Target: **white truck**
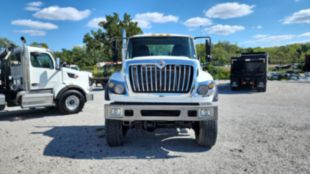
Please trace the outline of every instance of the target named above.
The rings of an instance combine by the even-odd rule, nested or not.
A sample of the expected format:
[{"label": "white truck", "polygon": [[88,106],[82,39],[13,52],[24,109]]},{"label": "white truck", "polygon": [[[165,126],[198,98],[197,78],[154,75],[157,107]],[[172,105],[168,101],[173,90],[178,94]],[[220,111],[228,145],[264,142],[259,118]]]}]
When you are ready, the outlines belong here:
[{"label": "white truck", "polygon": [[82,110],[86,101],[93,100],[93,95],[90,93],[89,78],[88,74],[83,72],[67,68],[61,67],[59,57],[55,61],[49,49],[27,46],[23,37],[22,36],[23,46],[21,47],[15,47],[3,49],[0,53],[0,110],[3,110],[7,105],[8,107],[15,106],[20,106],[23,108],[55,107],[63,114],[71,114],[79,112]]},{"label": "white truck", "polygon": [[128,38],[128,45],[123,33],[123,57],[123,63],[122,70],[113,74],[110,78],[105,90],[105,99],[111,102],[104,105],[105,111],[105,118],[106,140],[108,145],[113,146],[119,146],[123,144],[125,135],[130,128],[142,128],[148,131],[152,131],[158,128],[192,128],[195,133],[196,139],[199,145],[206,146],[211,148],[215,143],[217,138],[218,98],[217,87],[212,77],[209,73],[202,70],[200,63],[195,50],[194,39],[206,39],[206,58],[209,62],[211,58],[211,37],[200,37],[194,38],[190,36],[165,34],[142,35],[138,35]]}]

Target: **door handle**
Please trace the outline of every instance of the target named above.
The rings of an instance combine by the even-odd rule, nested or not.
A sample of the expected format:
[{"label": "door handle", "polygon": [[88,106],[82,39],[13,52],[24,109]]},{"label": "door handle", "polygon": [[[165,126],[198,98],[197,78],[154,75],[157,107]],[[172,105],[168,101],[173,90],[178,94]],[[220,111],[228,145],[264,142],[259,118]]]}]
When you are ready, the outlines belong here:
[{"label": "door handle", "polygon": [[34,86],[32,87],[39,86],[39,83],[33,83],[30,85]]}]

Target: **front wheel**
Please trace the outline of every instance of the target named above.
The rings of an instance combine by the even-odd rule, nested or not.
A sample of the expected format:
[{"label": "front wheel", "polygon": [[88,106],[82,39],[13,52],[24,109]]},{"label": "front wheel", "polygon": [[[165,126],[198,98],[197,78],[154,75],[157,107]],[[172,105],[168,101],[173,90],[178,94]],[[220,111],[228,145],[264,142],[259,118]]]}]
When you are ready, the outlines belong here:
[{"label": "front wheel", "polygon": [[206,121],[203,121],[199,122],[199,125],[197,129],[195,129],[195,134],[197,143],[200,145],[205,146],[210,148],[215,145],[217,137],[217,120],[210,120]]},{"label": "front wheel", "polygon": [[240,88],[236,87],[231,87],[232,92],[233,91],[236,91]]},{"label": "front wheel", "polygon": [[119,146],[123,145],[124,138],[124,134],[126,134],[127,129],[124,129],[124,127],[122,123],[122,121],[117,120],[113,120],[107,119],[105,121],[106,139],[107,144],[112,147],[117,146]]},{"label": "front wheel", "polygon": [[259,92],[266,92],[266,87],[258,87],[257,90]]},{"label": "front wheel", "polygon": [[104,87],[105,94],[104,95],[106,101],[109,101],[110,100],[109,91],[108,92],[109,88],[108,90],[108,85],[107,83]]},{"label": "front wheel", "polygon": [[82,93],[76,90],[69,90],[62,94],[62,95],[59,100],[57,106],[58,110],[63,114],[72,114],[80,112],[83,108],[85,103],[85,98]]}]

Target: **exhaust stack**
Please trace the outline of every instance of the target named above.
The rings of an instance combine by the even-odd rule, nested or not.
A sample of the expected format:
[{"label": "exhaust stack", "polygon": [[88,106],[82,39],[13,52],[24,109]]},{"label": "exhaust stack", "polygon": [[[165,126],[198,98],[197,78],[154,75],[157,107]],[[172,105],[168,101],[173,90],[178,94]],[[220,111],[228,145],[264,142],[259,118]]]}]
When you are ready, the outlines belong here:
[{"label": "exhaust stack", "polygon": [[23,75],[23,86],[25,91],[30,91],[30,80],[29,67],[29,63],[30,55],[28,53],[28,48],[26,44],[26,39],[22,35],[21,40],[23,44],[22,49],[22,56],[21,60]]},{"label": "exhaust stack", "polygon": [[122,61],[123,63],[126,57],[126,48],[127,44],[126,31],[125,29],[122,29],[121,34],[122,32]]}]

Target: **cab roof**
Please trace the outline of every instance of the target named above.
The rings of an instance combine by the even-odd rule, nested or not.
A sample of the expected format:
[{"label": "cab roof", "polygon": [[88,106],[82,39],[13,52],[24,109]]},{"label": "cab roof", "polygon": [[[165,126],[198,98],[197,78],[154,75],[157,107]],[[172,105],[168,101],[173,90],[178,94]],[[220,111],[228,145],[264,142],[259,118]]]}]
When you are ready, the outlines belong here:
[{"label": "cab roof", "polygon": [[29,51],[35,52],[33,51],[42,52],[50,52],[50,50],[45,48],[40,47],[28,46],[27,46]]},{"label": "cab roof", "polygon": [[129,38],[133,38],[148,37],[183,37],[192,38],[192,36],[188,35],[176,34],[160,33],[156,33],[152,34],[143,34],[135,35]]}]

